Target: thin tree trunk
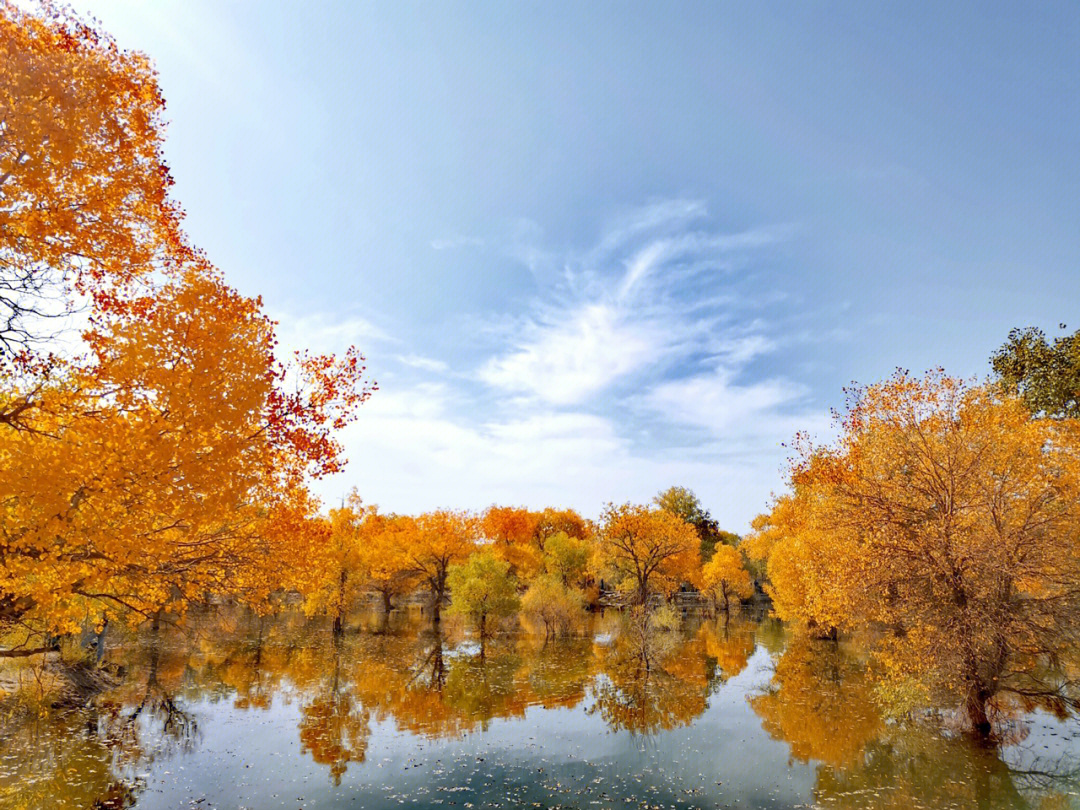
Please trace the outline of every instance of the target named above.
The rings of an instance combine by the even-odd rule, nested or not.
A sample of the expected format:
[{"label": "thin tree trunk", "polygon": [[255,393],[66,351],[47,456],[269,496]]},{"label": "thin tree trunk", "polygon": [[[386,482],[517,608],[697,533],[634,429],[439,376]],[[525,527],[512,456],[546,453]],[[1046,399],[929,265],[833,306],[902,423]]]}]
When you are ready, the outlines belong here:
[{"label": "thin tree trunk", "polygon": [[95,635],[95,663],[100,665],[103,659],[104,654],[105,640],[108,627],[108,620],[106,617],[102,623],[101,630]]},{"label": "thin tree trunk", "polygon": [[335,636],[340,636],[343,632],[343,623],[345,607],[345,589],[347,578],[347,572],[342,570],[339,579],[339,594],[337,610],[333,625],[333,632]]}]

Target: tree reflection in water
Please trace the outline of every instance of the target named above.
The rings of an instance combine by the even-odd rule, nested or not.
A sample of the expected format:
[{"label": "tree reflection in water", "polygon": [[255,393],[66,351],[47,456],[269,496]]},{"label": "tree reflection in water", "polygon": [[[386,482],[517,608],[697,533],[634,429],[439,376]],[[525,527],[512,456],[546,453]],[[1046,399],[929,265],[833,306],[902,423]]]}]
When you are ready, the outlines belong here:
[{"label": "tree reflection in water", "polygon": [[777,660],[770,687],[763,693],[749,698],[753,709],[761,717],[763,728],[774,738],[789,743],[793,759],[805,762],[813,760],[840,767],[851,764],[861,757],[864,747],[882,731],[882,720],[873,700],[872,688],[866,676],[865,663],[845,654],[836,643],[795,636],[788,648]]},{"label": "tree reflection in water", "polygon": [[902,808],[975,807],[983,809],[1072,807],[1066,796],[1075,792],[1080,763],[1075,752],[1048,758],[1024,749],[1026,726],[1016,725],[1006,760],[998,749],[981,745],[962,735],[949,735],[927,718],[888,722],[883,721],[865,660],[838,643],[796,636],[776,662],[772,679],[766,690],[748,699],[769,735],[790,745],[791,758],[816,765],[815,802],[831,808]]},{"label": "tree reflection in water", "polygon": [[660,626],[642,608],[636,608],[624,618],[610,645],[597,645],[595,654],[600,675],[593,686],[594,702],[589,711],[598,713],[612,730],[626,730],[634,733],[649,734],[686,725],[704,711],[713,680],[711,670],[704,656],[704,643],[699,636],[684,638],[679,630]]},{"label": "tree reflection in water", "polygon": [[[117,632],[107,653],[110,664],[127,672],[121,684],[76,710],[35,712],[19,706],[15,695],[0,697],[0,756],[5,764],[0,771],[0,806],[7,808],[113,807],[129,807],[137,798],[139,778],[158,759],[199,750],[201,722],[224,702],[234,711],[269,712],[274,705],[297,714],[293,743],[329,776],[324,784],[338,786],[352,767],[367,768],[376,733],[448,742],[488,730],[495,719],[520,723],[522,737],[534,735],[529,707],[577,712],[581,723],[601,722],[609,731],[651,736],[694,725],[728,681],[744,673],[731,695],[748,690],[747,700],[764,733],[783,746],[791,763],[808,763],[814,778],[810,799],[834,807],[1049,807],[1077,785],[1070,745],[1048,753],[1034,739],[1027,754],[1021,724],[1005,754],[943,735],[940,725],[912,720],[884,722],[859,649],[784,635],[780,626],[734,614],[728,620],[680,622],[661,628],[636,615],[593,617],[581,636],[555,641],[527,633],[507,634],[490,642],[483,657],[451,622],[434,631],[420,618],[397,610],[389,623],[377,615],[368,630],[335,638],[325,622],[292,614],[270,617],[225,611],[129,637]],[[669,738],[659,737],[653,754],[678,757]]]},{"label": "tree reflection in water", "polygon": [[335,634],[330,647],[332,660],[329,665],[331,672],[324,684],[317,685],[309,699],[302,706],[299,733],[303,753],[310,753],[315,762],[329,767],[333,783],[338,786],[349,762],[362,763],[366,757],[370,733],[370,713],[354,696],[351,683],[342,678],[342,643],[340,635]]}]

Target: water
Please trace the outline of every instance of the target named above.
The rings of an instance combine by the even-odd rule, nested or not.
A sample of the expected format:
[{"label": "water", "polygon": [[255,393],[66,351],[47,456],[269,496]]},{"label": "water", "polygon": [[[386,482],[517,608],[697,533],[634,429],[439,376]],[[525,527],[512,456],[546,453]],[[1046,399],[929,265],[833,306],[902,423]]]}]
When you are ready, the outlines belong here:
[{"label": "water", "polygon": [[[111,639],[106,658],[124,677],[82,709],[43,709],[25,694],[4,697],[0,754],[0,808],[137,808],[141,810],[307,808],[798,808],[1080,808],[1080,724],[1034,713],[1015,719],[1003,746],[991,750],[968,742],[939,717],[885,719],[857,646],[788,639],[779,623],[736,615],[726,622],[689,619],[680,630],[643,639],[621,630],[619,615],[592,618],[582,637],[554,642],[517,630],[480,645],[452,625],[434,635],[417,613],[397,612],[387,626],[376,616],[357,617],[353,631],[336,643],[326,622],[293,615],[262,619],[243,612],[223,611],[191,618],[181,627]],[[50,673],[24,667],[21,674],[47,692]]]}]

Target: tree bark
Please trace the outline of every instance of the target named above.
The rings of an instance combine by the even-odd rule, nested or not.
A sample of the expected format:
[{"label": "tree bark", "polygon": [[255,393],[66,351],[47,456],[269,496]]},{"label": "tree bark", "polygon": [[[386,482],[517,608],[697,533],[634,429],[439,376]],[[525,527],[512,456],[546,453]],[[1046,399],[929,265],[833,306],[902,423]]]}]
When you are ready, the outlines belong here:
[{"label": "tree bark", "polygon": [[647,578],[639,578],[639,585],[638,602],[643,606],[647,606],[648,600]]},{"label": "tree bark", "polygon": [[965,700],[965,711],[975,737],[982,740],[988,740],[992,737],[993,731],[987,710],[987,704],[990,696],[984,688],[974,687],[969,690]]},{"label": "tree bark", "polygon": [[14,658],[27,657],[35,655],[59,651],[59,646],[44,646],[36,648],[25,648],[5,650],[0,650],[0,658]]},{"label": "tree bark", "polygon": [[347,572],[343,570],[340,574],[339,581],[339,594],[337,612],[334,620],[333,631],[336,636],[340,636],[343,632],[343,616],[345,609],[345,592],[347,577]]}]

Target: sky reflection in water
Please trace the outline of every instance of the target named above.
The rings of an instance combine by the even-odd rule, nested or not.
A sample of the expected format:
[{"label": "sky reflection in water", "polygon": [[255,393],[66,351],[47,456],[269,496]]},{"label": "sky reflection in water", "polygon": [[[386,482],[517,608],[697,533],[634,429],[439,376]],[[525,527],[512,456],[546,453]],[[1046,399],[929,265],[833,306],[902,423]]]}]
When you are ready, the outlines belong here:
[{"label": "sky reflection in water", "polygon": [[246,614],[204,616],[154,637],[113,638],[108,658],[126,670],[121,685],[100,695],[91,708],[34,715],[8,697],[0,753],[0,808],[132,807],[150,810],[182,808],[495,807],[904,807],[1076,807],[1080,780],[1073,776],[1080,753],[1080,727],[1038,714],[1025,718],[1001,751],[983,750],[926,722],[895,723],[882,718],[856,647],[786,638],[779,624],[735,615],[727,622],[688,620],[680,632],[660,635],[645,650],[619,629],[619,616],[597,617],[584,637],[550,643],[521,632],[489,643],[484,655],[452,626],[435,636],[415,614],[400,611],[386,628],[377,617],[360,617],[365,629],[334,642],[326,624],[296,616],[261,619]]}]

